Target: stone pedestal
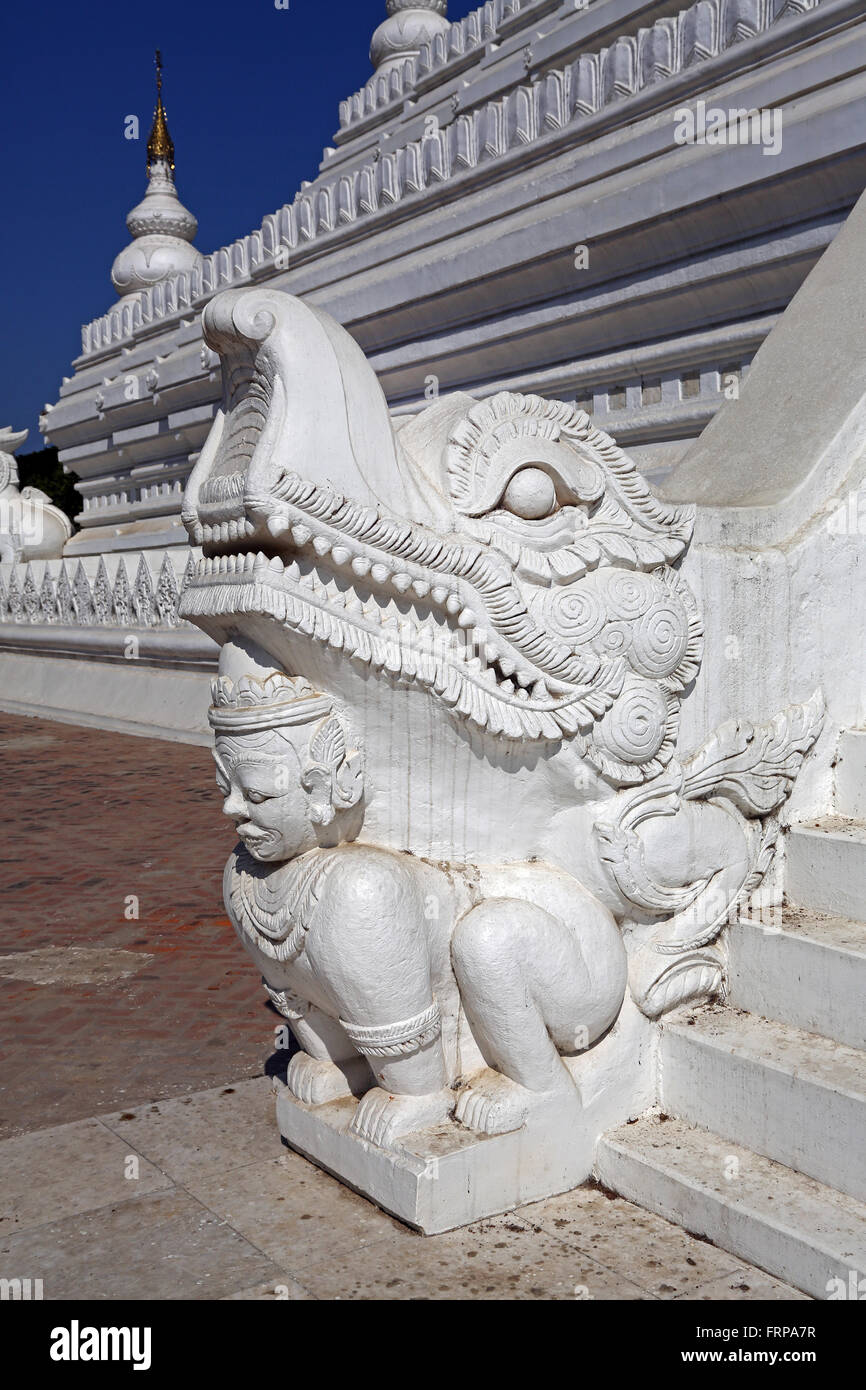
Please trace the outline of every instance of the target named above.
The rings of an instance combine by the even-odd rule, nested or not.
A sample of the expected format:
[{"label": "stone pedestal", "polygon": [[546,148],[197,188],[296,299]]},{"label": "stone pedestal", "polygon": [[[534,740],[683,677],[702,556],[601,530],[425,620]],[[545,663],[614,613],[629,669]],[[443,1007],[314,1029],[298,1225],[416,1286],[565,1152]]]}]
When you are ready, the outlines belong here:
[{"label": "stone pedestal", "polygon": [[406,1136],[397,1147],[387,1150],[357,1138],[348,1129],[358,1105],[352,1097],[314,1107],[301,1104],[284,1085],[278,1093],[277,1116],[280,1133],[290,1146],[394,1216],[427,1235],[440,1233],[582,1185],[592,1173],[594,1145],[578,1103],[569,1106],[558,1099],[533,1114],[526,1126],[509,1134],[479,1135],[448,1120],[431,1129]]}]

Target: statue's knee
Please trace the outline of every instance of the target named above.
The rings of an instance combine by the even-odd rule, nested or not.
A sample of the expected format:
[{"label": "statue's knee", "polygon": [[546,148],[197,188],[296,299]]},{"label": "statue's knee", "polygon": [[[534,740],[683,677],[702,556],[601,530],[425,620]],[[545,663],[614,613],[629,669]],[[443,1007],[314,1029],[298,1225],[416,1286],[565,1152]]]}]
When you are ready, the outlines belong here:
[{"label": "statue's knee", "polygon": [[452,960],[458,974],[479,969],[489,970],[493,966],[501,967],[510,957],[519,937],[520,910],[530,905],[506,899],[496,899],[482,903],[470,910],[457,924],[452,939]]}]

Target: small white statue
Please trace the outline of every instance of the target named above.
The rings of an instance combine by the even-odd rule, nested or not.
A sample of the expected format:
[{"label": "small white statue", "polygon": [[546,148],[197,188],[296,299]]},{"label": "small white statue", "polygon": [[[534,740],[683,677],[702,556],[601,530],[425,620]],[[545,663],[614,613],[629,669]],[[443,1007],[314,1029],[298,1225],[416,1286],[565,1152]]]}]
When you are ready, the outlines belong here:
[{"label": "small white statue", "polygon": [[19,475],[14,455],[28,437],[28,430],[15,432],[7,427],[0,429],[0,562],[8,563],[41,558],[56,558],[62,555],[65,543],[71,537],[72,527],[68,518],[42,490],[32,487],[19,488]]}]

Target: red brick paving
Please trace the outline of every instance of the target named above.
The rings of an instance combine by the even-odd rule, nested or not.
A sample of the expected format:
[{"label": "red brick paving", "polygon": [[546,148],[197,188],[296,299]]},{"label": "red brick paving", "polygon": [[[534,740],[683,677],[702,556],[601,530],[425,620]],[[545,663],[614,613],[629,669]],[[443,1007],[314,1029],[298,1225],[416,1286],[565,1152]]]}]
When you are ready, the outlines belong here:
[{"label": "red brick paving", "polygon": [[[114,948],[150,953],[155,957],[138,974],[100,985],[45,985],[0,978],[0,1137],[259,1075],[271,1053],[276,1017],[264,999],[255,970],[234,936],[221,901],[222,869],[233,842],[232,827],[223,819],[209,749],[0,714],[5,822],[0,849],[0,955],[50,946]],[[125,901],[131,894],[139,898],[139,920],[124,919]]]}]

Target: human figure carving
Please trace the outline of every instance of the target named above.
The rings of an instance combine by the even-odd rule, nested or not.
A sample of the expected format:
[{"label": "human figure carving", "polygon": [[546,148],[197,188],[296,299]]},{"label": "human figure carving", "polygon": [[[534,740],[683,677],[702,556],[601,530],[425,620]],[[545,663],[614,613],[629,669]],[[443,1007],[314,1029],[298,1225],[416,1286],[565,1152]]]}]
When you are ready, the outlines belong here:
[{"label": "human figure carving", "polygon": [[[225,868],[225,898],[234,926],[259,965],[271,999],[287,1018],[302,1050],[291,1059],[287,1084],[299,1100],[314,1106],[354,1092],[364,1095],[351,1127],[359,1135],[379,1144],[445,1119],[453,1110],[467,1126],[488,1133],[517,1128],[534,1103],[558,1096],[577,1104],[576,1087],[559,1054],[585,1050],[611,1023],[620,1009],[626,981],[626,956],[612,915],[564,875],[541,864],[474,869],[436,865],[362,842],[363,784],[359,753],[349,748],[345,730],[327,699],[303,681],[274,673],[264,680],[218,681],[210,717],[216,737],[217,780],[241,840]],[[490,1071],[476,1075],[455,1094],[459,1077],[458,1011],[461,998]]]}]

